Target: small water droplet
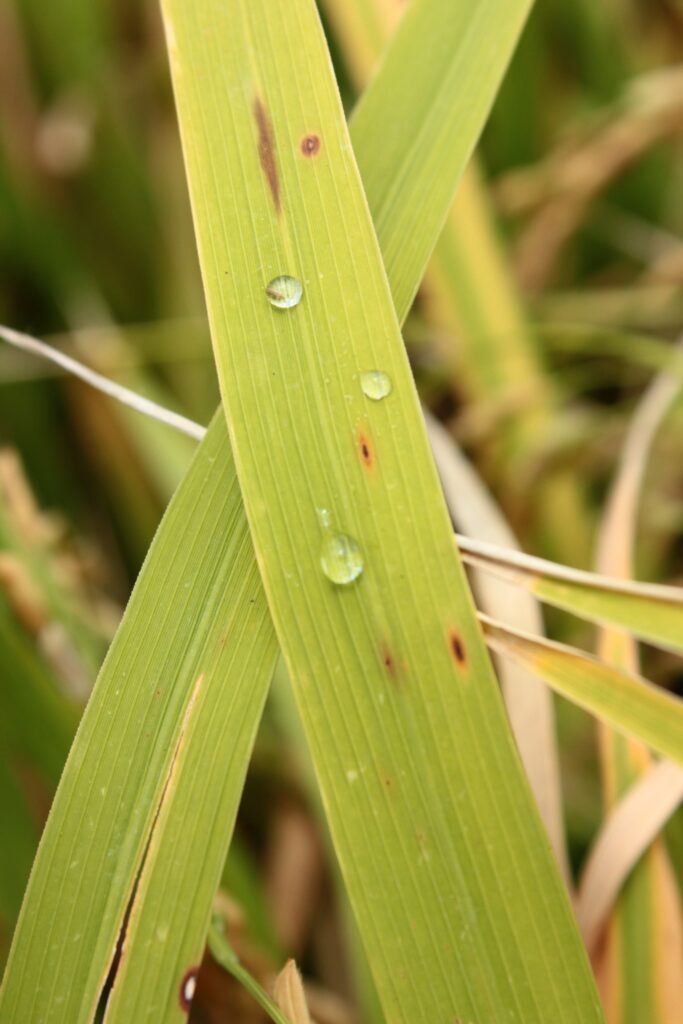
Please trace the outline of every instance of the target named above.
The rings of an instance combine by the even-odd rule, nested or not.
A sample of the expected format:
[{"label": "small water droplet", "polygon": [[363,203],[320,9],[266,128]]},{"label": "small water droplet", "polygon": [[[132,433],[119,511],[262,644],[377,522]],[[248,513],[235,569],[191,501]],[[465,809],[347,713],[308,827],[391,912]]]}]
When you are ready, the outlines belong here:
[{"label": "small water droplet", "polygon": [[324,528],[329,528],[331,522],[331,518],[330,513],[328,509],[321,507],[317,507],[316,511],[320,525]]},{"label": "small water droplet", "polygon": [[272,306],[283,309],[291,308],[297,306],[301,300],[303,292],[303,288],[301,282],[296,278],[286,275],[282,275],[271,280],[266,287],[265,291],[269,301]]},{"label": "small water droplet", "polygon": [[340,585],[350,584],[359,577],[363,570],[364,565],[363,558],[360,548],[355,539],[345,534],[338,533],[327,537],[323,543],[320,559],[320,563],[324,573],[333,583]]},{"label": "small water droplet", "polygon": [[179,999],[181,1007],[185,1012],[189,1012],[196,991],[197,981],[197,969],[192,967],[185,975],[181,983],[180,990]]},{"label": "small water droplet", "polygon": [[372,400],[378,401],[388,396],[392,391],[392,383],[390,377],[384,372],[380,370],[372,370],[361,373],[360,379],[361,389],[366,396]]}]

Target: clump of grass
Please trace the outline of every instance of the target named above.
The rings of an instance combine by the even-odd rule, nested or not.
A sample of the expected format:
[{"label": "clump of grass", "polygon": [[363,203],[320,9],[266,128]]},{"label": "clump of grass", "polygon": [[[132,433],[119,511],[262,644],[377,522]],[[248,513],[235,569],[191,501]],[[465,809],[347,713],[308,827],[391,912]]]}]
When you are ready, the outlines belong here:
[{"label": "clump of grass", "polygon": [[[0,361],[0,423],[25,461],[27,475],[0,462],[0,656],[3,668],[0,788],[9,839],[0,852],[0,923],[7,957],[0,1020],[271,1019],[277,1021],[596,1020],[674,1023],[683,995],[681,918],[676,856],[683,755],[683,708],[676,691],[683,601],[670,566],[680,520],[677,499],[679,365],[670,342],[682,325],[669,293],[679,256],[673,203],[679,79],[663,65],[660,15],[650,14],[645,75],[641,29],[586,8],[534,12],[502,86],[531,4],[416,0],[402,20],[374,0],[323,0],[327,42],[311,0],[277,4],[163,1],[160,20],[75,0],[67,48],[59,18],[50,35],[33,4],[0,15],[12,60],[4,65],[17,96],[0,165],[12,211],[0,320],[63,334],[56,348],[10,326],[0,336],[26,352]],[[161,66],[165,34],[182,145],[178,146],[170,91],[145,70]],[[69,373],[57,389],[28,358],[45,354]],[[180,158],[182,146],[205,297],[201,300]],[[598,524],[603,524],[597,573],[585,561]],[[549,686],[591,714],[555,707]],[[477,167],[468,163],[495,98]],[[599,624],[598,658],[579,617]],[[326,45],[350,108],[348,129]],[[646,392],[649,371],[664,366],[664,375]],[[38,508],[59,507],[62,526]],[[495,219],[507,211],[505,244]]]}]

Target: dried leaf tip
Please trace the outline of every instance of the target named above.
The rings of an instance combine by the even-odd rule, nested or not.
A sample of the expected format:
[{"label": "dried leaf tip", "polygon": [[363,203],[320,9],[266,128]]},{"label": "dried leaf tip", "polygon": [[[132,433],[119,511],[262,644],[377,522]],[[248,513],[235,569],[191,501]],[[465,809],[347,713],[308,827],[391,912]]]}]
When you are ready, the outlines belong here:
[{"label": "dried leaf tip", "polygon": [[288,1018],[292,1024],[313,1024],[308,1008],[304,989],[301,977],[298,971],[294,960],[290,959],[275,980],[273,993],[276,1004]]}]

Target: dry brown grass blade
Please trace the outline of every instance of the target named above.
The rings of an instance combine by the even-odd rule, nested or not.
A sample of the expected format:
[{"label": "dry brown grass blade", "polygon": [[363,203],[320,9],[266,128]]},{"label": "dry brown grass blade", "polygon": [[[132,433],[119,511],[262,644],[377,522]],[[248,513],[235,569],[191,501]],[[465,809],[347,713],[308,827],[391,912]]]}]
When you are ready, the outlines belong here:
[{"label": "dry brown grass blade", "polygon": [[274,984],[274,999],[277,1005],[293,1024],[313,1024],[308,1008],[303,984],[294,960],[290,959],[277,977]]},{"label": "dry brown grass blade", "polygon": [[634,416],[622,451],[619,471],[609,497],[602,523],[598,544],[597,568],[599,572],[630,580],[633,575],[633,555],[637,522],[637,510],[644,477],[653,442],[662,421],[681,390],[680,370],[683,366],[683,340],[678,347],[675,366],[657,376],[640,403]]},{"label": "dry brown grass blade", "polygon": [[[657,837],[683,797],[683,776],[676,766],[662,762],[652,769],[649,750],[637,742],[619,737],[604,725],[600,729],[600,753],[605,803],[611,810],[606,827],[594,845],[583,872],[577,904],[577,914],[589,953],[594,951],[601,934],[606,939],[602,956],[610,968],[604,972],[604,988],[610,1021],[625,1020],[623,1004],[628,988],[627,976],[634,962],[646,959],[657,967],[641,994],[653,1013],[655,1006],[663,1023],[677,1020],[683,993],[683,926],[680,898],[665,846]],[[609,496],[598,539],[597,570],[627,580],[632,578],[639,504],[647,468],[656,434],[681,389],[680,367],[683,356],[683,343],[679,343],[673,365],[655,378],[636,409],[623,447],[618,471]],[[639,668],[638,645],[632,633],[605,627],[599,634],[599,652],[606,661],[635,673]],[[618,902],[624,884],[637,867],[645,886],[634,885]],[[643,921],[642,928],[633,921],[633,907]],[[610,911],[615,911],[606,931]]]},{"label": "dry brown grass blade", "polygon": [[646,849],[659,833],[668,819],[683,799],[683,770],[672,762],[662,761],[651,768],[620,802],[610,816],[594,843],[581,876],[576,903],[577,919],[589,953],[594,952],[607,918],[625,880]]},{"label": "dry brown grass blade", "polygon": [[543,164],[530,170],[512,172],[501,181],[497,191],[502,204],[509,213],[535,211],[515,247],[520,278],[528,291],[541,292],[552,278],[562,248],[585,218],[591,203],[609,183],[655,144],[680,132],[683,125],[683,72],[679,66],[642,76],[634,81],[625,95],[596,127],[592,126],[582,138],[561,144]]}]

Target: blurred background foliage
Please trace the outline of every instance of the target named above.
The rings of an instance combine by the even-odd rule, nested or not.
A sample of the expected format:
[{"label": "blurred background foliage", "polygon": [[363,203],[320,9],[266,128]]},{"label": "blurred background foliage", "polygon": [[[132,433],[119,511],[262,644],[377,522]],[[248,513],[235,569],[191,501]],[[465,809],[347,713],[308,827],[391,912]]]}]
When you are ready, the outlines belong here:
[{"label": "blurred background foliage", "polygon": [[[461,240],[469,258],[451,249],[441,261],[456,282],[430,271],[404,333],[422,396],[479,468],[527,551],[590,566],[601,508],[633,407],[683,329],[683,8],[677,0],[538,0],[479,147],[479,168],[463,184],[462,208],[479,211]],[[5,0],[0,9],[0,321],[46,339],[137,390],[206,424],[218,401],[159,15],[154,0]],[[194,445],[21,354],[0,348],[0,807],[4,839],[0,849],[0,955],[5,956],[40,830],[83,705],[162,511],[189,461]],[[347,920],[299,747],[275,689],[259,738],[224,882],[235,941],[264,971],[286,949],[322,986],[312,997],[321,1019],[347,1020],[329,992],[348,992]],[[680,583],[683,527],[683,439],[681,406],[675,408],[656,442],[642,507],[636,563],[639,577]],[[602,818],[595,721],[558,701],[563,781],[572,864],[576,871]],[[322,11],[346,105],[351,108],[363,73],[345,58],[335,3],[325,0]],[[253,1012],[228,977],[209,962],[204,986],[213,1004]],[[673,656],[645,650],[644,669],[649,678],[682,693],[683,676]],[[549,634],[592,646],[592,633],[558,612],[548,615]],[[683,827],[676,817],[667,830],[680,866]]]}]

